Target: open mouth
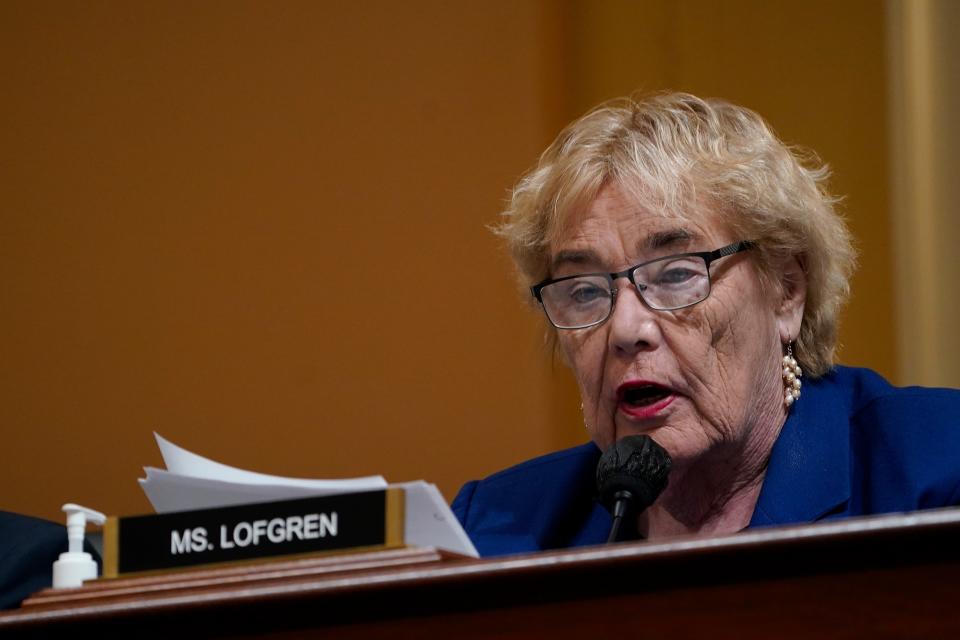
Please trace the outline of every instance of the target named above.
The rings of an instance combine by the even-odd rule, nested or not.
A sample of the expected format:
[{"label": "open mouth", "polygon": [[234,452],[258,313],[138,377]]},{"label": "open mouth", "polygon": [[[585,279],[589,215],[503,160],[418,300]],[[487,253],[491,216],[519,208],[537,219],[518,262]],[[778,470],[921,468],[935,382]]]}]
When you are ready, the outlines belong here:
[{"label": "open mouth", "polygon": [[645,407],[656,403],[666,398],[672,394],[671,390],[665,387],[659,385],[647,383],[632,385],[624,385],[618,390],[619,400],[621,404],[629,407]]}]

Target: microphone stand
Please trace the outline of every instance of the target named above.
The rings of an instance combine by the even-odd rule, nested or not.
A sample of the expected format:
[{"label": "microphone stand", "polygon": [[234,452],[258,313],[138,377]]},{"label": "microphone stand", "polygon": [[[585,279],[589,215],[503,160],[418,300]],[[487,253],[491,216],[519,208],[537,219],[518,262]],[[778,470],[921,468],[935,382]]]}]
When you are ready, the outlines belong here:
[{"label": "microphone stand", "polygon": [[628,490],[619,490],[614,495],[615,502],[612,514],[613,520],[607,543],[618,542],[628,538],[621,538],[621,526],[624,518],[633,512],[632,506],[635,499],[634,495]]}]

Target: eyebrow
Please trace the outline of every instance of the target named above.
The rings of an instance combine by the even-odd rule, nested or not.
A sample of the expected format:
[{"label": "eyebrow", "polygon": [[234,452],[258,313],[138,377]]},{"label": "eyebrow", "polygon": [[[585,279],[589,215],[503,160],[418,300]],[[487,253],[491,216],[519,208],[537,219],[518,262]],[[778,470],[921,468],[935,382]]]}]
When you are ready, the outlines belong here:
[{"label": "eyebrow", "polygon": [[588,250],[562,250],[555,255],[552,261],[552,265],[554,269],[563,264],[580,264],[599,263],[599,257],[595,252]]},{"label": "eyebrow", "polygon": [[646,239],[645,245],[648,250],[655,250],[686,242],[694,238],[695,234],[685,228],[677,228],[654,233]]},{"label": "eyebrow", "polygon": [[[645,249],[651,251],[680,244],[696,238],[696,234],[685,228],[677,228],[653,233],[640,245]],[[588,249],[574,249],[572,250],[562,250],[555,255],[551,262],[554,270],[561,265],[568,264],[599,264],[601,261],[597,253]]]}]

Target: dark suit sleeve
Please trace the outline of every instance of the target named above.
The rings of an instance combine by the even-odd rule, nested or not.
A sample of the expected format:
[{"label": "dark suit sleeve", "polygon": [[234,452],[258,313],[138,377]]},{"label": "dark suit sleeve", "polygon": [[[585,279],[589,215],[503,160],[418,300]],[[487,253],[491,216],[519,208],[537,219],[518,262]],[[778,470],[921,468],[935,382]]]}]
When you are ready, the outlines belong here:
[{"label": "dark suit sleeve", "polygon": [[[40,519],[8,512],[0,511],[0,609],[17,608],[25,598],[41,589],[52,586],[52,563],[68,548],[66,530],[63,525]],[[99,563],[99,556],[87,546],[87,550]]]}]

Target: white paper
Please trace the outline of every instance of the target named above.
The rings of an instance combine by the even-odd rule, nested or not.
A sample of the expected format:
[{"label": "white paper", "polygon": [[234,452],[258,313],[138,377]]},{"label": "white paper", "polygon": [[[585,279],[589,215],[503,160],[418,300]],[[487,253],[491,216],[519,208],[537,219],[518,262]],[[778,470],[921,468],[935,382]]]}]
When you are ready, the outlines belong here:
[{"label": "white paper", "polygon": [[405,492],[405,544],[412,546],[435,547],[468,556],[480,557],[436,486],[422,480],[388,485],[381,475],[339,480],[316,480],[281,477],[247,471],[219,463],[186,450],[155,434],[167,470],[145,467],[146,478],[140,479],[139,483],[157,512],[162,513],[365,491],[394,487],[402,488]]},{"label": "white paper", "polygon": [[347,479],[329,480],[315,480],[283,477],[247,471],[219,463],[189,451],[169,441],[155,432],[155,437],[168,471],[178,475],[217,480],[227,482],[245,484],[296,486],[314,488],[322,491],[313,495],[325,495],[329,493],[346,493],[352,491],[364,491],[385,488],[388,482],[381,476],[370,476]]},{"label": "white paper", "polygon": [[145,469],[147,477],[139,480],[140,484],[154,508],[159,513],[219,507],[261,502],[346,493],[351,491],[331,491],[304,486],[273,484],[245,484],[206,478],[187,476],[149,467]]},{"label": "white paper", "polygon": [[391,485],[405,489],[405,543],[411,546],[433,546],[471,557],[479,557],[478,552],[436,486],[421,480]]}]

